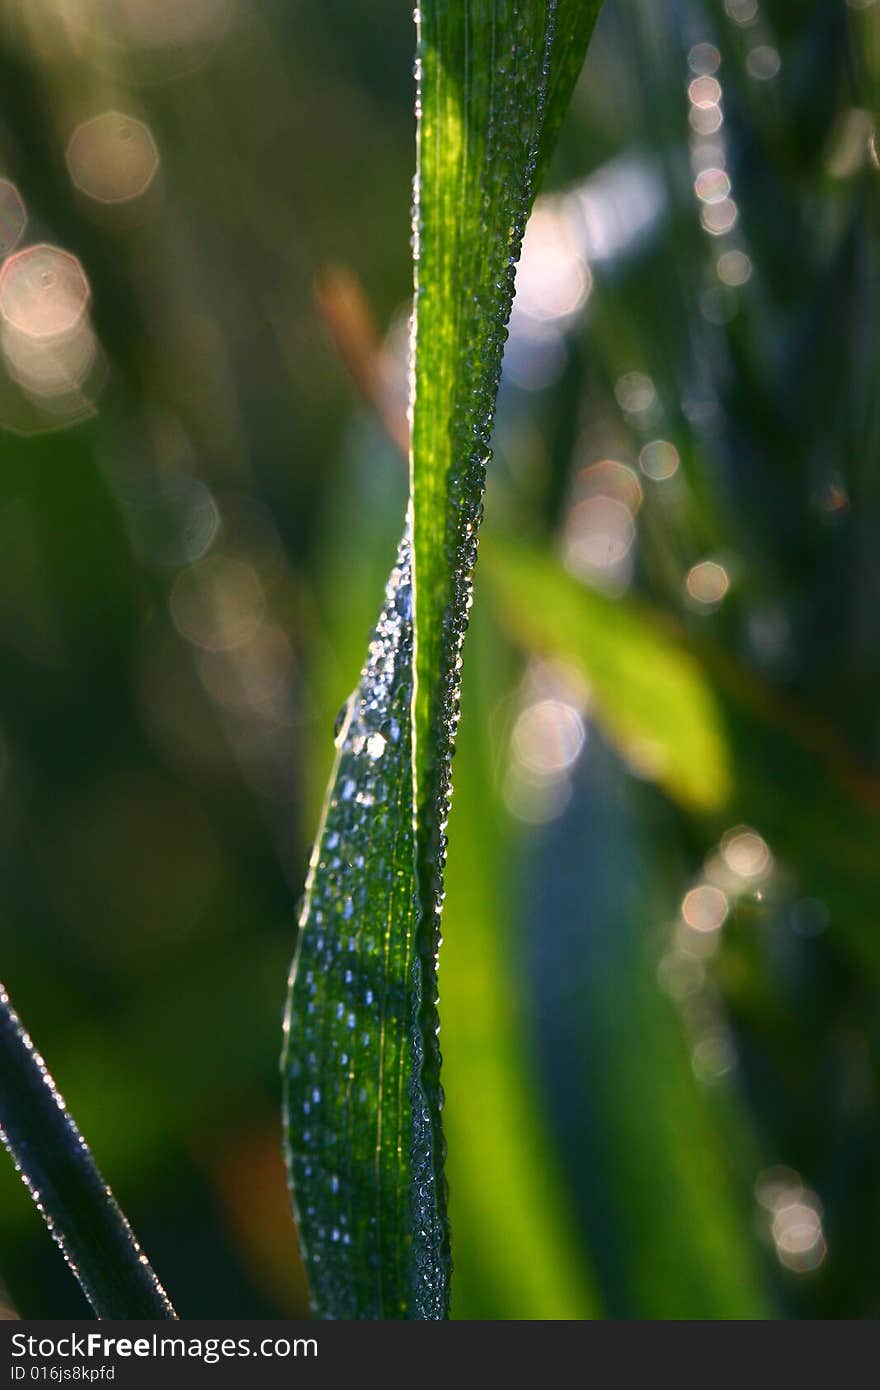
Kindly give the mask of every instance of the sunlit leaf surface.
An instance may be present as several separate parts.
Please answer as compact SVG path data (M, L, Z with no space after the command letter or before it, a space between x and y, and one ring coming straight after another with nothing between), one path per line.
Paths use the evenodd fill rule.
M484 480L514 275L539 163L546 159L582 60L598 6L560 3L442 5L431 0L418 12L418 167L415 214L415 346L411 496L413 574L405 539L358 690L340 727L341 748L308 885L286 1024L286 1127L292 1181L316 1308L325 1317L444 1317L449 1307L449 1241L445 1212L436 1002L436 968L452 750L458 718L458 689Z
M440 1314L435 1292L444 1290L443 1272L430 1262L441 1236L433 1228L432 1173L414 1169L430 1153L418 1070L411 1060L418 992L414 963L415 901L413 890L412 786L409 715L412 685L412 606L409 543L402 543L358 689L341 712L338 733L340 748L324 820L311 868L292 992L286 1059L286 1121L289 1158L316 1306L343 1317L404 1315L413 1296L413 1261L421 1277L419 1311L423 1317ZM417 1199L426 1224L413 1237L410 1205Z

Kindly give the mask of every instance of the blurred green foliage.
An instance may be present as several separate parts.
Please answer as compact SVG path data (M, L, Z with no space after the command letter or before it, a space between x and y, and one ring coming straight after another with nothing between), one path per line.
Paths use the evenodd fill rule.
M878 252L875 145L880 19L873 3L607 0L522 270L486 505L493 534L480 567L465 675L440 979L456 1315L487 1317L874 1317L879 1305L878 817ZM110 1183L184 1316L299 1316L307 1307L279 1154L277 1049L294 914L332 753L333 718L354 683L400 529L406 470L381 426L404 410L413 126L411 13L396 4L87 3L23 0L3 7L0 175L18 188L29 218L20 246L47 242L80 258L100 360L65 396L23 390L15 341L2 341L11 375L0 391L0 839L4 977ZM82 1315L85 1306L11 1171L0 1185L0 1267L14 1305L27 1315ZM101 203L73 183L66 156L73 131L106 110L149 127L161 160L149 189L129 202ZM334 262L353 269L385 341L375 350L356 297L316 311L312 280Z

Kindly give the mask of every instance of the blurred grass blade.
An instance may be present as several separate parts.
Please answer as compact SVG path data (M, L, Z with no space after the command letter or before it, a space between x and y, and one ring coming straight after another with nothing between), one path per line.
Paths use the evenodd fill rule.
M630 599L624 603L582 585L545 552L493 536L484 548L489 587L504 624L522 642L532 649L574 660L587 673L595 699L595 716L624 757L650 774L674 798L693 810L714 811L726 804L731 790L730 760L721 708L712 683L698 662L661 622Z
M586 1231L609 1318L761 1319L773 1315L764 1256L754 1239L751 1183L759 1164L739 1090L731 1078L699 1071L700 1048L730 1046L723 1017L710 987L690 996L686 1023L658 982L658 962L672 970L698 969L693 957L679 956L659 914L673 912L679 878L667 844L658 855L658 826L650 795L631 780L601 738L595 738L575 778L570 805L524 851L536 870L526 894L526 966L535 998L535 1024L547 1106L558 1133L577 1212Z
M308 883L286 1021L284 1068L287 1153L315 1306L320 1316L440 1319L448 1314L450 1261L444 1190L436 1003L436 968L451 754L457 721L457 694L482 491L516 265L539 165L545 164L582 60L599 3L532 0L522 4L470 0L455 6L427 0L418 12L418 169L415 212L415 344L411 491L412 545L404 538L358 689L342 720L339 752Z
M442 965L444 1126L449 1146L450 1219L456 1242L451 1316L466 1319L583 1320L602 1316L590 1259L579 1231L567 1182L548 1129L545 1089L539 1084L521 974L522 954L519 925L522 895L520 834L503 801L503 779L498 776L499 712L510 708L509 695L520 661L485 605L479 604L469 634L468 679L463 699L464 713L455 759L456 795L450 820ZM491 1183L486 1180L487 1154L491 1156Z
M615 600L580 583L553 556L530 545L494 535L483 546L488 595L503 625L526 649L574 663L588 679L594 699L593 717L631 766L657 784L687 810L756 825L781 857L797 868L803 883L827 903L836 927L858 959L880 970L880 937L874 928L873 907L878 889L877 839L880 834L880 782L854 760L836 730L743 667L723 649L690 634L672 618L630 596Z
M173 1319L177 1315L98 1169L45 1065L0 984L0 1134L24 1182L66 1260L99 1318L118 1319Z

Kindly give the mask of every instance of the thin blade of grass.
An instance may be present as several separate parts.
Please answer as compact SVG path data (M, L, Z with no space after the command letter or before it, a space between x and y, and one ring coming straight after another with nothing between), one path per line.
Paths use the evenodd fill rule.
M57 1245L100 1319L175 1319L174 1309L97 1167L44 1062L21 1023L4 988L0 984L0 1136Z

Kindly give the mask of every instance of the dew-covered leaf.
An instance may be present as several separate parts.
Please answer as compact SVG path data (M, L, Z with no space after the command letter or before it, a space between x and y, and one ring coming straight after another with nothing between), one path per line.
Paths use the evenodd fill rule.
M0 1136L57 1245L99 1318L126 1319L169 1319L177 1315L93 1159L45 1065L0 984Z
M543 1098L534 1083L534 1059L524 1018L516 910L521 897L515 871L522 860L516 824L506 809L497 759L507 720L499 721L521 660L485 602L476 603L469 629L463 711L455 760L455 794L450 821L450 851L445 873L444 940L441 957L444 1132L448 1147L449 1217L454 1240L451 1316L455 1318L588 1318L598 1315L588 1253L582 1247L547 1124ZM399 458L386 447L368 416L357 423L346 457L345 492L321 547L320 641L313 667L312 695L329 730L338 709L340 669L357 667L372 616L370 595L382 590L389 548L394 544L394 511L389 515L388 496L402 495L404 479ZM306 772L317 819L327 780L330 742L310 740ZM486 1156L491 1154L492 1182L486 1183Z
M416 916L410 719L413 631L409 540L403 539L358 688L340 713L337 729L338 755L309 875L287 1020L286 1081L286 1140L297 1213L317 1311L343 1318L441 1315L445 1270L432 1263L442 1246L429 1135L424 1132L426 1104L414 1050L421 1044L414 1022L419 1008L419 976L415 961Z
M445 839L461 660L483 486L516 263L539 169L546 163L594 24L599 0L468 0L456 5L427 0L418 8L418 164L414 220L415 286L411 500L412 551L404 539L359 685L341 721L337 759L307 887L286 1020L285 1073L286 1140L294 1195L316 1311L324 1317L441 1318L448 1313L450 1260L445 1207L435 976Z
M441 862L451 749L455 738L461 648L465 631L501 364L523 234L536 189L536 170L545 164L574 85L599 8L598 0L533 0L529 3L470 0L456 6L433 1L420 7L418 62L420 115L415 213L415 345L411 485L413 518L416 667L414 747L421 905L427 914L437 891L437 867Z

